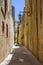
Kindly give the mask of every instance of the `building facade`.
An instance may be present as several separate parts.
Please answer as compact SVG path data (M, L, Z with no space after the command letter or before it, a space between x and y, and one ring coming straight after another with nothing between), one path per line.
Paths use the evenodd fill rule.
M29 1L24 2L26 3L25 6L27 13L27 21L28 27L28 31L27 35L28 33L27 39L28 37L27 42L28 40L27 45L29 50L41 61L42 64L43 62L43 43L42 45L43 41L43 35L42 34L43 30L41 29L43 29L42 25L43 25L42 21L43 22L42 16L43 18L43 4L42 6L43 2L42 0L34 0L34 3L33 0L29 0Z
M30 50L34 56L41 62L42 65L43 65L43 18L42 18L43 17L43 0L25 0L25 10L24 10L25 16L24 16L24 24L23 23L21 24L22 25L23 24L24 28L21 25L20 27L25 31L23 33L24 34L23 44L26 48L28 48L28 50ZM21 34L19 36L21 36ZM21 30L20 31L21 31ZM21 32L22 33L22 32ZM21 40L22 41L22 40Z
M12 15L11 15L11 0L0 0L0 64L8 55L10 52L14 43L14 41L13 41L13 44L10 42L10 39L12 37L12 35L10 36L11 33L12 32L13 35L13 32L12 31L14 30L11 31L11 29L10 28L13 28L13 26L11 27L11 25L10 24L13 24L11 23L13 20L11 21L10 19L12 18ZM11 18L10 17L11 16ZM10 32L11 31L11 32Z
M15 21L15 24L14 35L15 33L14 38L14 42L17 43L18 43L18 28L20 23L17 21Z
M11 9L9 10L11 11L10 16L10 37L11 49L13 44L14 46L14 32L15 22L15 18L14 14L15 14L14 10L15 10L14 6L10 5Z
M21 46L23 43L23 23L21 22L18 27L19 30L18 35L18 42Z

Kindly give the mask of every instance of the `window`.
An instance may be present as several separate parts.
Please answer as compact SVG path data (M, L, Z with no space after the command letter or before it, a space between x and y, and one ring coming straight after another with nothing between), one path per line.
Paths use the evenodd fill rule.
M2 22L2 31L4 34L4 22Z
M8 24L6 24L6 37L8 37Z

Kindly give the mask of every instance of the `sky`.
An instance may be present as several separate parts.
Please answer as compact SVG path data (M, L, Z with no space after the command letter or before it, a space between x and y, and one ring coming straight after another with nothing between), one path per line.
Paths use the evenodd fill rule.
M15 8L15 20L18 21L20 20L18 18L19 12L24 10L25 2L25 0L12 0L12 4Z

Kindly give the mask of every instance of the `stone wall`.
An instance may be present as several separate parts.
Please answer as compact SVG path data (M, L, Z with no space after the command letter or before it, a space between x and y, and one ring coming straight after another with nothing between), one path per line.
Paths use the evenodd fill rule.
M43 0L25 0L25 9L24 14L25 12L24 20L24 25L22 20L22 23L24 27L25 28L22 27L23 30L24 28L24 30L23 34L24 34L23 44L27 49L28 47L28 51L29 49L32 53L42 64L43 65ZM21 31L22 30L19 31L20 33ZM22 35L20 34L19 34L20 36ZM22 41L22 40L21 39L21 41Z
M23 31L23 24L21 22L19 25L19 31L18 38L18 42L21 46L23 41L23 39L22 41Z
M0 63L3 59L4 61L4 58L8 55L10 51L10 46L9 48L10 44L9 45L10 41L9 30L9 25L8 21L4 20L4 19L1 12L0 13ZM6 24L8 24L8 38L6 35ZM4 32L2 32L2 22L4 22Z
M3 6L5 5L3 3L4 3L4 0L3 0L3 2L2 1L3 13L2 13L2 11L0 6L0 64L8 55L10 52L11 51L12 47L14 45L14 35L12 35L14 33L14 29L12 30L13 27L12 21L13 22L13 20L11 21L11 18L14 19L12 18L12 14L10 13L11 12L11 4L10 4L10 0L7 0L8 1L7 4L8 6L7 6L8 7L6 12L6 15L5 15L5 8ZM12 42L10 42L10 39L12 39ZM3 13L4 13L4 16L3 16ZM10 24L12 24L12 26ZM11 26L11 29L10 29ZM10 17L11 16L11 18ZM5 16L5 17L4 17ZM3 22L4 22L4 23ZM11 34L11 35L10 35Z
M30 14L32 15L27 16L27 20L26 23L28 20L28 34L27 38L28 36L28 41L27 45L29 50L38 58L41 63L43 63L43 43L42 45L43 41L42 43L43 39L43 34L42 36L43 30L43 26L42 28L43 24L43 4L42 6L43 0L41 3L41 0L34 0L34 3L33 0L31 0L27 2L26 0L27 5L24 6L28 9L26 10L28 15L28 11L32 13ZM29 2L31 2L31 7L29 3ZM25 29L27 29L26 27ZM30 6L30 7L29 8L29 6ZM32 8L32 9L31 10L31 8ZM31 12L31 11L32 11L33 12ZM42 13L42 14L41 15L41 13Z

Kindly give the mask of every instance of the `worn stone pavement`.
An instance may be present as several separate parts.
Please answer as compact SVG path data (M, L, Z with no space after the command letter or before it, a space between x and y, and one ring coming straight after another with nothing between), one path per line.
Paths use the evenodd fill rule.
M13 54L13 56L9 64L7 65L41 65L37 59L25 48L25 47L21 46L19 48L12 50L14 51L10 54Z

